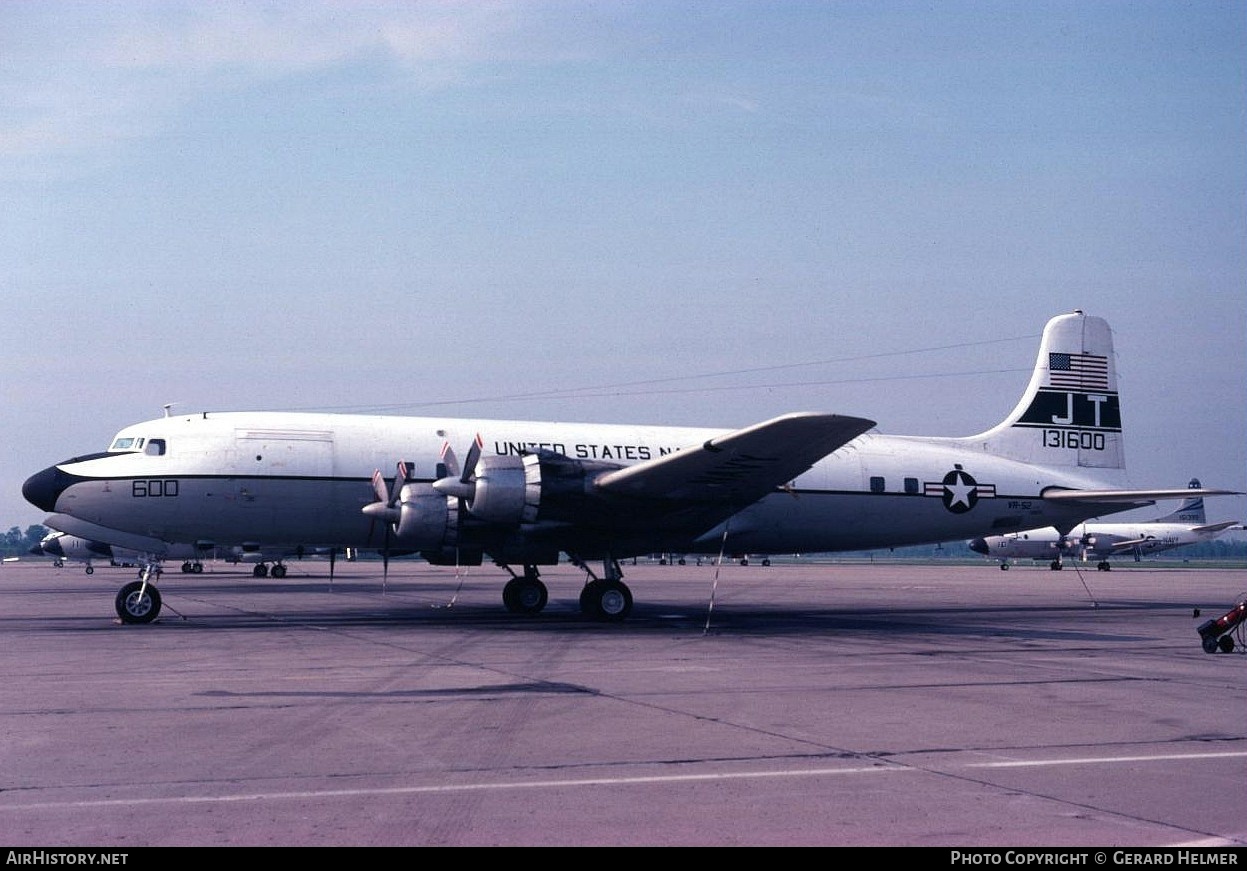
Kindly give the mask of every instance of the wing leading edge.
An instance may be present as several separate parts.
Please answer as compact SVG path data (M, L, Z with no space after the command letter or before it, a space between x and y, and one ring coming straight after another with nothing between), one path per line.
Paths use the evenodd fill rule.
M823 458L874 427L875 421L842 415L815 413L794 413L775 418L654 459L603 474L595 480L595 490L606 495L676 501L687 503L712 502L740 505L752 503L797 477Z

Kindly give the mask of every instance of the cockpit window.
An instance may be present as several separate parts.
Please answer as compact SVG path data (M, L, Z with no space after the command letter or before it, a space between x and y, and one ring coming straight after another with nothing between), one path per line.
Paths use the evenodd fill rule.
M148 455L160 456L165 454L167 449L166 439L149 439L142 437L125 436L116 438L109 449L109 452L142 452Z

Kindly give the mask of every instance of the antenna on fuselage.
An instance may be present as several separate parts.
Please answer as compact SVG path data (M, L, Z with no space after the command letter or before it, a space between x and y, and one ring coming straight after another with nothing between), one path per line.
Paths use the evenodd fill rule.
M170 417L170 412L172 407L178 403L167 403L163 405L164 417Z

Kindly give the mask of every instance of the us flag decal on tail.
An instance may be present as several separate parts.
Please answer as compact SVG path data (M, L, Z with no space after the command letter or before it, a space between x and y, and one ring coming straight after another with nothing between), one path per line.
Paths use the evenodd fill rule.
M1051 387L1080 390L1107 390L1109 386L1108 381L1108 362L1107 357L1088 354L1066 353L1049 353L1049 378Z

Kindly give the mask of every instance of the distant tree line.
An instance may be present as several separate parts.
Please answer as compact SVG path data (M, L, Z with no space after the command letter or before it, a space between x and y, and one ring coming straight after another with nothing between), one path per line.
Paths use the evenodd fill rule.
M25 556L29 553L30 549L39 543L49 530L44 526L36 524L28 526L24 533L18 526L13 526L4 534L2 543L0 543L0 552L4 557Z
M1145 559L1176 560L1247 560L1247 540L1217 539L1212 541L1183 546ZM947 558L986 559L970 550L964 540L934 545L927 545L870 551L852 552L846 555L915 558ZM11 527L0 542L0 554L4 557L23 557L48 534L49 529L39 524L27 526L24 532L17 526ZM1119 562L1133 559L1127 554L1116 558Z

